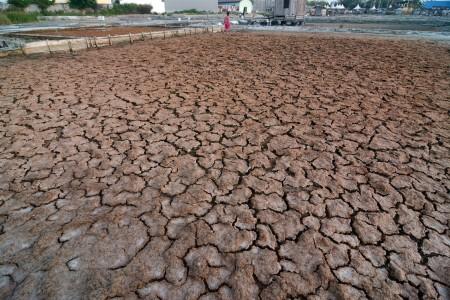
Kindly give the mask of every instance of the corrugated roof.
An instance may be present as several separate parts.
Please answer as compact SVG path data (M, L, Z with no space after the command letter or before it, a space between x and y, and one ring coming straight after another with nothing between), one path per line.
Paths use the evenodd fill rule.
M424 8L430 9L435 8L446 8L450 9L450 1L428 1L424 2Z

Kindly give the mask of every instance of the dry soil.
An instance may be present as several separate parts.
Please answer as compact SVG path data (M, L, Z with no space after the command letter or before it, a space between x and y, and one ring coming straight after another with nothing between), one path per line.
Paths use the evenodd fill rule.
M196 36L146 42L79 53L31 58L10 58L0 61L0 293L1 299L104 299L109 298L192 299L448 299L450 255L449 220L450 112L449 48L426 42L299 35L264 35L241 33Z
M41 35L58 36L81 37L102 37L110 35L125 35L130 33L132 34L146 32L151 32L169 30L172 28L168 27L151 27L147 26L145 27L104 27L88 28L70 29L48 30L42 30L25 32L21 32L21 34Z

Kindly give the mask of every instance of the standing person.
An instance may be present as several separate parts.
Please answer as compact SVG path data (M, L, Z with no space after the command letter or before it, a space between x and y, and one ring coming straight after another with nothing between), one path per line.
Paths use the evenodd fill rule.
M227 13L224 19L224 24L226 33L227 32L229 32L231 28L231 25L230 14L228 10Z

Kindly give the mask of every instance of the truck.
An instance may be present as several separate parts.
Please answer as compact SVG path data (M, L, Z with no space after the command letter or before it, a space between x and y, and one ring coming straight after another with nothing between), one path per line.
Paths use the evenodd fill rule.
M306 10L306 0L275 0L273 13L273 17L271 21L272 25L301 25L304 21Z
M266 17L251 18L247 18L239 22L242 24L247 24L252 25L258 23L262 25L288 25L293 26L298 25L302 25L304 22L306 11L306 0L255 0L255 6L263 8Z

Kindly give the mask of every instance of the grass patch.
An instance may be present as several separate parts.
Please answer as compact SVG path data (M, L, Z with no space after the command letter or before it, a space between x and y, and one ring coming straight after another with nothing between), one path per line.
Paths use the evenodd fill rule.
M39 13L28 13L21 11L6 11L3 13L10 22L14 24L21 23L37 22L40 15Z
M11 22L7 16L5 14L1 13L0 14L0 25L7 25L11 24Z

